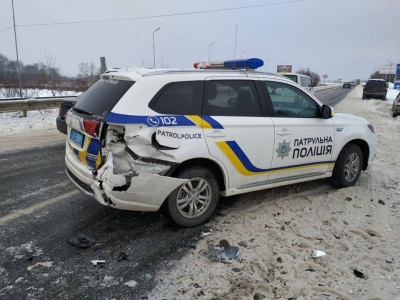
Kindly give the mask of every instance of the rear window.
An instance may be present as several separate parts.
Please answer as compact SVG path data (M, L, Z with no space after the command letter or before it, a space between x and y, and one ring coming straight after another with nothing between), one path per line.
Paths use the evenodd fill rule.
M92 115L102 116L104 117L111 111L121 98L128 90L134 83L134 81L118 80L107 80L101 79L94 84L84 93L80 96L74 108L76 108L82 112L86 112Z
M311 82L310 78L306 77L302 77L304 76L300 77L301 82L301 86L306 87L311 87Z
M386 87L386 83L385 81L377 80L371 80L369 81L368 81L366 85L368 85L366 86L370 88L379 87Z
M296 83L298 83L297 79L298 81L297 75L288 75L284 74L286 75L282 75L290 79Z

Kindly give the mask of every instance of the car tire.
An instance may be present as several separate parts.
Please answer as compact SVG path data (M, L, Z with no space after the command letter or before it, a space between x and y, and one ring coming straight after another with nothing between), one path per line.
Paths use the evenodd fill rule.
M194 166L183 169L178 173L177 177L190 180L174 190L167 198L168 210L170 216L175 223L183 227L191 227L196 226L206 221L214 212L219 199L219 187L217 179L209 169L201 166ZM197 189L200 185L200 191Z
M382 99L384 102L386 100L386 96L383 96Z
M397 115L396 113L392 113L392 117L394 118L398 116Z
M332 175L331 180L332 185L338 188L343 188L353 186L355 185L362 171L363 157L362 151L358 145L351 143L345 146L341 151L335 164Z
M366 97L364 93L362 95L362 99L366 99Z

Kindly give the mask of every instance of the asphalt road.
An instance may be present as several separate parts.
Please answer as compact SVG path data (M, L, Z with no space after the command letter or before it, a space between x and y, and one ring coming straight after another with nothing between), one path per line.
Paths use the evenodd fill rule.
M333 88L317 91L315 92L315 96L323 103L327 105L329 105L333 107L337 104L344 99L351 90L352 89L344 89L340 86L338 87Z
M64 173L64 144L59 144L50 147L0 154L0 193L1 197L0 208L0 299L138 299L152 287L154 275L158 268L163 267L170 259L179 259L199 237L204 226L191 229L183 229L176 226L160 213L142 213L116 210L101 205L89 197L82 194L76 190ZM94 239L97 243L83 250L66 241L78 234L84 234ZM105 264L95 266L91 264L91 260L106 260ZM127 260L118 261L119 252L126 252Z
M208 224L190 229L183 229L176 226L161 213L145 213L115 210L101 205L93 199L78 192L64 173L64 144L59 142L56 145L0 154L0 238L0 299L140 299L154 284L153 278L159 268L168 267L168 262L174 259L178 259L193 247L200 237L200 233ZM324 103L333 106L345 97L350 90L340 88L332 89L316 92L316 96ZM95 239L96 243L85 249L69 244L67 241L80 233ZM105 260L105 263L97 266L91 264L91 260ZM121 251L127 255L127 260L117 261ZM231 205L225 201L220 205Z

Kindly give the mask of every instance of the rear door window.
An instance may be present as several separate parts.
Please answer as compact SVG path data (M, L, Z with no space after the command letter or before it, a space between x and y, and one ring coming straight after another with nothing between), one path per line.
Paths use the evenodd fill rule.
M186 115L200 115L203 98L204 86L204 81L187 81L185 82L177 82L169 83L160 90L149 103L149 108L159 113L163 114Z
M104 118L110 112L122 97L129 89L134 83L134 81L120 80L110 80L100 79L94 84L85 92L79 97L79 99L73 108L77 108L77 111L85 112L91 115L103 116Z
M206 81L205 101L203 111L203 115L218 116L260 116L262 115L258 96L254 82L250 80L213 80L211 81Z

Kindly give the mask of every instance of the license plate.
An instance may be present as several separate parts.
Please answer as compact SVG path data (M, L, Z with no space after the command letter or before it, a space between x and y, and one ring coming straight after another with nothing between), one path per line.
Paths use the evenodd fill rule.
M75 143L81 147L83 147L84 137L84 135L80 133L73 129L72 128L70 135L70 140Z

